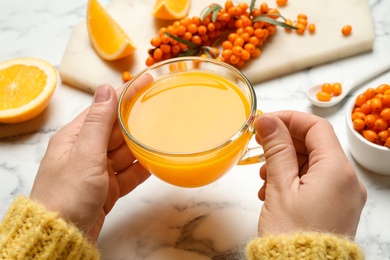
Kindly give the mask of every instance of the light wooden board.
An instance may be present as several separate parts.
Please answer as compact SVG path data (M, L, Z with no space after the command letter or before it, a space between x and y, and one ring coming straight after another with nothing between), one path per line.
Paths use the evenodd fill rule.
M314 23L317 28L315 35L307 33L303 36L295 33L287 33L283 28L278 27L276 34L269 39L262 49L262 54L259 58L250 60L241 70L254 84L270 79L307 68L373 50L374 31L368 0L289 0L288 5L284 7L278 8L282 15L294 21L299 13L307 14L309 23ZM109 12L135 42L137 49L134 54L127 58L112 62L102 60L95 52L90 44L85 21L76 26L70 37L59 68L59 72L63 82L80 89L90 92L94 92L97 86L103 83L108 83L115 87L122 86L121 72L128 70L134 75L146 67L147 50L151 48L150 39L157 36L158 29L173 22L155 19L151 14L155 0L114 0L106 7ZM226 1L192 0L189 16L199 15L203 9L211 3L218 3L222 5ZM353 26L352 34L348 37L341 36L341 28L348 23ZM277 7L275 1L264 0L271 7ZM257 1L257 5L264 1Z

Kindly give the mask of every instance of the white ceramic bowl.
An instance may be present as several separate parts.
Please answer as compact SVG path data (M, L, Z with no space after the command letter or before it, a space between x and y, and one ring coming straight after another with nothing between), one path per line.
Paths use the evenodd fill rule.
M352 119L352 111L354 107L356 97L355 95L349 103L346 110L346 130L349 147L350 152L356 161L363 167L375 173L385 175L390 175L390 148L389 148L372 143L367 140L353 128Z

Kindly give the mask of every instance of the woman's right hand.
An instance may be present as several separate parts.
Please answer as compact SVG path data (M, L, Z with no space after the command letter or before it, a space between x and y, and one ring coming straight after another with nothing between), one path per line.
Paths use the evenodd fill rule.
M261 143L264 149L266 162L260 169L260 176L265 181L259 192L259 198L264 201L259 220L259 235L285 233L290 233L298 231L308 231L329 232L347 236L352 238L355 236L361 213L367 198L366 189L360 181L352 165L345 154L330 123L324 119L313 115L289 110L260 115L256 122L257 141Z

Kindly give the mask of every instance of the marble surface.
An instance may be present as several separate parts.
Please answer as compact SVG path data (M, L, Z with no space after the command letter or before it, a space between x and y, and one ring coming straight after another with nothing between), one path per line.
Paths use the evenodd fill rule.
M187 189L170 186L152 177L147 182L119 201L107 219L98 244L104 259L192 259L196 260L217 259L243 259L242 250L247 240L255 236L259 212L262 204L257 198L257 192L262 183L258 175L260 164L235 167L224 177L215 183L205 187L194 189ZM390 0L369 0L375 27L375 40L373 52L341 60L288 75L255 85L258 99L258 108L266 112L284 109L290 109L312 113L328 119L332 124L347 154L352 161L360 177L368 189L368 200L359 225L356 240L364 249L368 259L390 259L390 206L390 177L381 176L368 171L359 166L351 157L345 135L345 108L350 96L345 101L330 109L317 108L310 105L304 94L306 89L317 82L348 80L390 57ZM2 217L15 196L19 194L29 195L39 163L46 149L49 138L60 128L90 104L93 96L63 84L59 84L48 109L38 117L28 122L15 125L0 125L0 217ZM85 18L85 1L16 0L12 1L0 0L0 61L16 57L35 57L43 59L58 67L60 63L68 38L74 26ZM373 86L390 82L390 73L386 72L366 85ZM105 6L109 1L101 1Z

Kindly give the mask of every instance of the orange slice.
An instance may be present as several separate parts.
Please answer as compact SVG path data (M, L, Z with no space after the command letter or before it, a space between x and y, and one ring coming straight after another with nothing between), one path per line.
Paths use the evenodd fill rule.
M154 17L165 20L174 20L183 18L188 14L190 7L190 0L157 0L152 13Z
M131 55L136 48L133 42L126 34L120 26L107 12L97 0L88 0L87 17L87 27L90 40L93 47L100 57L106 60L117 60Z
M45 61L34 58L14 58L0 63L0 122L5 123L16 123L25 121L33 118L40 114L48 105L57 84L57 72L55 68Z

